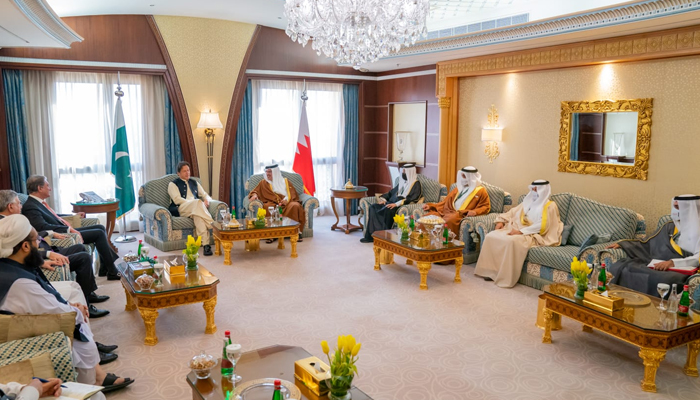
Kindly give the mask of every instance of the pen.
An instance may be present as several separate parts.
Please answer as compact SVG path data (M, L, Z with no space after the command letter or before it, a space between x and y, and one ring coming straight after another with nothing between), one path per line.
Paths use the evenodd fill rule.
M48 383L49 381L45 379L37 377L33 377L32 379L37 379L41 381L43 383ZM63 385L60 386L63 388L67 388L67 386Z

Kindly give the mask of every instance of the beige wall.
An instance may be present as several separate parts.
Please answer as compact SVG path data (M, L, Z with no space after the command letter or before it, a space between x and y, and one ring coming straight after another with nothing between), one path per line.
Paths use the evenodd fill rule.
M226 126L229 109L237 77L255 27L254 25L230 21L185 17L154 16L164 40L175 69L183 94L191 124L197 151L197 158L203 185L214 198L218 198L218 186L224 129L216 129L213 165L213 190L208 187L208 164L206 154L206 144L203 129L196 129L202 110L218 112L223 126Z
M458 166L473 165L479 168L484 181L497 185L512 193L515 200L526 191L528 183L535 179L549 179L554 193L568 191L606 203L629 208L645 216L650 230L654 228L659 217L669 213L671 199L675 194L700 193L700 179L695 175L700 169L700 122L697 111L697 101L700 97L700 57L688 57L653 61L602 65L554 70L478 77L460 79ZM654 101L648 181L558 172L558 142L561 101L640 98L651 97ZM499 158L490 165L484 153L484 145L480 140L480 129L487 123L487 109L494 103L499 112L499 123L504 129Z

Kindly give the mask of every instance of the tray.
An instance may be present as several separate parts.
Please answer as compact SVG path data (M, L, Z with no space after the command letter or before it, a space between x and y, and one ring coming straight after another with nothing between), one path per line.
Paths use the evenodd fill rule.
M272 398L274 391L274 378L266 378L243 382L236 387L231 398L238 400L266 400ZM281 390L283 399L296 400L301 400L301 391L292 383L285 380L280 380L282 386Z
M613 290L608 292L610 296L611 295L625 299L624 300L624 304L627 306L642 306L651 303L651 299L647 296L625 290Z

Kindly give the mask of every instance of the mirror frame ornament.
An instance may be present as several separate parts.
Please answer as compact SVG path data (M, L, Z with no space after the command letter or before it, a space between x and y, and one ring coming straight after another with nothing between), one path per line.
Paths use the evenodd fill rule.
M653 99L649 98L620 100L578 101L561 101L561 115L559 141L559 158L558 171L583 174L647 180L651 132ZM571 113L603 113L605 112L638 112L636 145L634 165L620 165L604 163L573 161L569 160L571 127Z

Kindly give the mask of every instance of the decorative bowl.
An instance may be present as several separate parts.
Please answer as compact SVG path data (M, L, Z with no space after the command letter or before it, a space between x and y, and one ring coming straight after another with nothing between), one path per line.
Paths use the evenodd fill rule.
M143 290L149 290L155 280L153 277L147 274L142 274L144 275L139 276L135 281L139 287Z
M212 369L217 363L214 357L205 353L204 350L201 350L200 354L192 358L188 364L189 368L193 371L197 379L205 379L209 378Z

